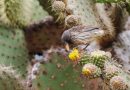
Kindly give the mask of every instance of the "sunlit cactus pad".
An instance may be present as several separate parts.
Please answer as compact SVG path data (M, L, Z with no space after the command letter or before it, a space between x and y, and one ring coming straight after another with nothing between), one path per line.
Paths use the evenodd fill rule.
M42 7L38 1L39 0L33 0L32 14L31 21L31 22L35 22L39 20L44 19L45 16L48 16L48 12L46 10L45 11L43 7L42 9Z
M0 7L1 5L0 10L0 24L5 25L3 26L8 26L6 25L13 27L21 27L25 26L30 23L30 19L32 12L31 14L32 10L31 12L32 8L32 0L1 0L0 3Z
M8 28L0 27L0 64L5 64L3 65L11 66L9 65L13 66L14 69L18 70L18 72L19 72L24 76L27 71L26 72L26 68L28 63L29 58L28 57L28 51L26 47L26 44L24 36L23 31L19 29L15 29L15 30L10 28L10 29Z
M77 15L81 18L81 22L84 24L89 25L96 25L94 26L98 25L97 20L95 19L97 19L95 14L96 12L94 8L94 0L67 0L67 5L66 6L70 11L71 9L71 11L73 15Z

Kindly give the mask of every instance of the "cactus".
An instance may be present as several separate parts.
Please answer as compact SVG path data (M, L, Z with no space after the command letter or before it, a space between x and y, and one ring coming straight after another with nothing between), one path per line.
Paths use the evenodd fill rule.
M9 66L7 67L3 65L0 65L0 89L3 90L27 90L27 88L25 87L23 82L20 78L18 74L18 72L17 74L15 70L14 70Z
M101 77L105 84L111 88L113 89L111 90L129 90L130 86L130 81L129 83L130 77L130 76L125 70L121 68L121 65L112 59L110 53L102 51L95 51L89 54L88 53L86 54L84 53L81 57L81 61L78 62L82 62L80 63L84 64L82 71L83 74L88 77L91 76L98 76L99 78L99 76ZM105 57L104 56L106 57L107 55L107 60L103 61L105 60L103 58L102 68L99 64L99 63L101 59L100 59L96 57ZM97 69L97 71L101 71L99 72L91 73L95 70L96 72L96 70ZM90 78L88 79L91 79L96 78L94 77ZM100 68L98 69L96 67L98 66ZM93 62L93 61L97 61L98 62ZM94 57L93 56L95 57L97 58L92 58ZM82 58L83 56L83 60Z
M72 11L74 12L71 14L76 15L77 15L81 18L81 22L86 25L92 25L99 26L99 24L98 24L96 19L95 12L93 12L94 2L94 0L89 1L91 0L87 1L89 0L79 0L81 1L73 0L67 0L66 5L67 9L71 10ZM91 17L91 21L90 19Z
M85 64L82 69L82 73L88 78L91 79L99 77L101 74L101 69L97 67L97 66L90 63L86 64Z
M1 57L0 62L0 64L8 65L6 66L12 65L15 70L18 70L19 74L20 72L22 76L25 76L27 72L26 69L27 71L26 67L27 68L29 58L28 53L28 49L27 51L26 45L25 38L22 30L18 29L12 29L6 28L1 26L0 29L0 39L1 37L0 44L0 59Z
M83 89L82 85L84 85L84 80L81 80L80 76L80 72L79 72L80 70L75 67L74 69L72 65L73 64L66 63L66 61L62 60L64 59L59 56L60 55L55 54L54 53L53 58L50 62L43 65L42 64L41 72L40 70L41 74L37 77L37 79L33 84L33 86L37 85L37 89L40 90L49 90L47 89L51 90L49 89L56 90L70 90L72 89L77 90L81 90Z
M93 51L95 52L91 52L90 56L91 54L91 59L92 63L93 63L97 66L101 68L105 67L104 66L105 61L109 60L108 59L106 52L102 51Z
M0 7L1 5L0 10L0 21L1 25L15 27L23 27L29 24L30 22L31 12L32 14L31 10L32 12L31 8L32 10L32 0L1 0L0 3Z
M91 59L89 55L90 54L84 53L82 57L81 57L79 62L80 62L81 65L88 64L88 63L92 63L90 59Z
M81 56L80 63L83 64L92 63L101 68L103 68L106 61L110 60L109 59L108 57L111 57L110 53L99 50L97 50L90 53L91 54L85 53Z
M41 7L39 2L37 0L33 0L32 6L33 4L32 10L33 8L32 13L31 22L38 22L41 20L44 20L44 17L48 16L48 12L43 8ZM31 24L32 24L33 23L31 23Z
M74 26L80 25L81 23L81 18L75 15L68 15L65 19L65 26L69 27L70 28Z
M54 34L52 30L52 37L47 37L42 34L40 29L47 29L50 25L54 25L57 30L56 24L54 24L52 18L48 20L40 20L45 18L43 17L48 16L48 13L54 16L56 22L57 20L64 23L69 28L82 24L93 26L100 27L106 31L104 37L107 38L113 38L114 34L113 26L109 18L105 17L106 20L102 19L102 17L99 18L100 14L104 13L104 9L101 9L102 5L99 5L100 8L95 9L95 0L65 0L61 1L53 0L39 0L43 8L41 8L36 0L22 0L0 0L0 24L4 26L0 26L0 53L0 64L4 64L4 66L0 66L0 77L1 81L0 88L3 90L27 90L21 83L22 80L18 79L17 74L18 72L21 76L26 77L27 69L28 62L29 58L24 35L24 32L18 28L24 27L29 24L32 24L26 28L25 33L27 40L31 38L26 35L31 33L34 40L33 44L30 51L32 53L40 51L44 48L48 48L50 46L42 46L45 42L49 40L50 42L54 41L57 44L54 40L50 40L48 39L54 37ZM37 78L33 83L33 87L36 87L36 90L72 90L70 89L79 90L86 89L85 83L83 78L79 77L81 73L81 67L75 66L65 61L59 55L55 54L52 60L48 63L43 64L41 68ZM88 54L79 55L79 53L76 49L73 53L73 51L69 54L69 58L73 61L80 62L81 64L85 64L82 69L82 74L84 74L87 78L92 79L99 77L105 81L106 78L112 89L125 90L130 86L129 83L130 78L129 75L117 66L110 61L111 55L103 51L96 51ZM13 69L17 71L16 74L12 69L4 67L12 65ZM39 42L43 44L38 46L36 44L36 43ZM32 51L33 47L38 47ZM48 32L42 31L46 34ZM63 31L58 32L57 35ZM26 41L29 43L30 45L30 41ZM34 72L35 75L38 72ZM50 28L54 29L53 26ZM32 12L34 14L31 16ZM105 36L108 35L108 37ZM38 65L39 67L39 62ZM35 71L38 69L34 70Z
M65 6L64 2L60 1L54 1L52 4L52 11L57 12L55 13L59 13L65 11Z
M54 17L56 24L57 22L61 24L62 23L64 23L64 20L66 16L65 9L66 6L64 2L63 1L51 0L39 0L40 4L43 8L44 9L47 11L48 11L48 13Z
M117 67L116 66L111 64L112 63L106 62L104 66L104 72L103 70L104 76L103 74L104 78L104 79L108 79L108 80L112 78L114 76L118 76L119 74L120 72L121 74L121 70Z
M1 13L0 18L1 23L0 30L0 39L1 37L0 44L0 48L1 50L0 55L1 59L0 60L0 64L8 65L12 65L14 69L18 71L21 75L21 76L25 77L27 72L27 67L29 59L28 51L27 49L26 42L23 30L18 28L28 25L30 22L36 22L41 19L44 17L42 16L46 16L49 14L39 6L39 2L35 0L15 0L3 0L0 2L1 6L0 9ZM37 9L37 13L36 11Z
M44 12L43 14L44 9L43 12L41 7L40 9L39 2L36 0L2 0L0 3L0 13L1 11L0 16L0 21L1 25L3 25L7 27L7 26L10 27L18 28L18 27L22 28L29 25L32 21L33 18L33 22L35 20L39 20L39 16L41 17L40 15L44 15L42 17L46 15L48 15L47 12ZM37 13L36 11L37 9Z
M127 84L126 83L122 77L118 76L114 76L110 81L110 85L112 89L113 90L127 90L128 88Z

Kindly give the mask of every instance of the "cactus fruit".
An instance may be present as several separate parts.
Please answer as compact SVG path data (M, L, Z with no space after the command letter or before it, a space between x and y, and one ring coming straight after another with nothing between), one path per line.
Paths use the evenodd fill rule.
M127 88L127 85L125 81L122 77L118 76L114 76L110 81L110 85L112 89L113 90L127 90L128 86Z
M31 11L32 7L32 0L1 0L0 3L0 7L1 5L0 10L0 23L5 26L17 27L21 27L25 26L29 24L31 17L30 19L32 12L31 13L32 9Z
M3 90L27 90L27 88L25 87L23 82L20 78L18 74L19 73L15 73L17 72L10 67L11 66L5 67L7 66L0 65L0 89Z
M90 63L86 64L85 64L82 69L82 74L86 76L87 78L92 79L100 76L101 74L101 69L94 65Z
M65 18L66 14L65 13L65 3L61 1L54 1L52 4L52 11L54 11L54 13L57 17L56 22L59 21L59 22L63 22Z
M28 63L29 58L28 55L28 51L26 47L26 44L24 35L22 30L18 29L14 29L2 27L0 27L0 39L1 37L0 42L0 64L4 64L4 65L8 66L12 65L13 69L17 70L21 75L25 77L25 76L27 72L27 68L26 70Z
M64 23L64 20L66 16L65 9L66 6L64 2L63 1L51 0L47 1L49 0L39 0L40 3L43 8L44 9L51 15L54 17L56 24L57 22L60 23Z
M50 62L43 65L42 65L40 73L41 71L41 73L34 82L33 85L34 86L36 85L37 86L37 90L73 90L71 89L76 90L84 90L83 86L84 84L84 80L81 80L80 73L80 71L78 67L75 67L73 68L72 64L67 63L62 57L56 54L54 54L52 60Z
M60 13L64 11L65 11L65 3L61 1L54 1L52 4L52 11L57 12L55 13Z
M74 26L80 25L81 23L81 18L79 16L75 15L68 15L65 19L65 26L70 28Z

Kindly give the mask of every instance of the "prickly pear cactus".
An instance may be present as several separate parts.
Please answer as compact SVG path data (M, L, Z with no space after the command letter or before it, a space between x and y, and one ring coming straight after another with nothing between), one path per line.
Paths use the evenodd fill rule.
M8 67L0 65L0 89L3 90L27 90L26 87L25 88L22 81L18 75L18 73L15 73L17 72L10 67Z
M1 48L0 57L0 64L8 65L12 65L15 70L19 70L17 71L23 76L25 76L27 72L27 67L29 59L28 52L26 45L26 41L24 35L24 33L22 29L9 28L4 25L5 26L0 26L0 39L1 37L0 44L0 50ZM28 19L30 18L32 22L35 22L40 19L44 16L48 15L46 11L43 10L40 6L38 1L37 0L19 1L17 3L17 0L16 1L10 0L11 1L5 0L4 2L0 2L2 3L0 4L5 3L7 11L0 14L3 14L3 16L7 14L8 15L8 17L1 17L0 19L5 20L8 18L8 19L12 21L10 23L6 22L12 26L19 27L19 25L22 26L22 25L27 23L23 21L31 21ZM34 10L30 10L31 7ZM3 9L2 6L0 9ZM15 7L15 8L14 9L13 4ZM30 16L32 13L32 17ZM1 23L2 24L4 21L1 22ZM26 5L27 7L23 6ZM16 10L15 12L15 9L16 7ZM36 12L37 10L37 14ZM8 14L6 13L10 13ZM18 17L17 15L18 13ZM15 13L15 16L14 14ZM4 18L6 19L3 19Z
M65 9L66 5L65 2L61 0L39 0L41 6L47 11L48 11L49 14L53 16L54 16L55 22L57 22L61 24L62 23L64 23L64 20L66 16L66 9L65 11L66 7Z
M43 11L42 8L40 6L38 1L36 0L18 0L20 1L14 0L2 0L0 3L0 21L1 25L12 27L24 27L28 25L33 21L41 19L41 15L42 17L49 14L46 13L48 12L44 12L43 14L44 9Z
M66 63L66 61L62 60L64 59L55 54L53 58L50 62L43 65L41 71L40 70L41 74L37 77L37 79L34 84L34 85L36 84L37 85L37 89L40 90L73 90L71 89L78 90L84 90L84 80L80 80L82 79L80 76L80 70L75 67L75 68L71 65L73 64Z
M0 10L0 21L1 25L9 26L14 27L21 27L25 26L29 24L31 17L30 19L32 12L32 0L1 0L0 3L0 7L1 5Z
M12 65L15 70L18 70L19 74L20 72L22 76L26 76L24 75L28 72L26 70L29 58L28 55L28 51L26 47L25 37L24 36L23 31L19 29L15 29L7 28L1 26L0 29L0 39L1 37L0 42L0 64L4 64L4 65L8 66Z
M96 17L95 13L97 13L93 11L95 11L94 8L94 0L89 1L91 0L87 1L89 0L79 0L81 1L73 0L67 0L67 5L66 3L67 10L70 10L67 12L71 11L71 14L76 15L78 15L81 19L82 23L88 25L95 25L96 26L97 25L98 27L97 19L96 21ZM91 21L90 19L91 17Z
M42 7L38 1L39 0L33 0L32 6L33 4L32 10L33 8L32 12L33 11L31 19L31 22L36 22L40 20L43 20L44 18L44 17L48 16L48 12L43 8Z

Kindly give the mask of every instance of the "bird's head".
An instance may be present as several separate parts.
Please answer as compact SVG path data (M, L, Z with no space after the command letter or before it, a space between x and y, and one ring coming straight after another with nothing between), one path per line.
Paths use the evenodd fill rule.
M71 38L71 34L69 30L65 30L67 31L64 31L61 37L62 42L65 44L65 48L68 52L69 50L69 45L72 44Z

